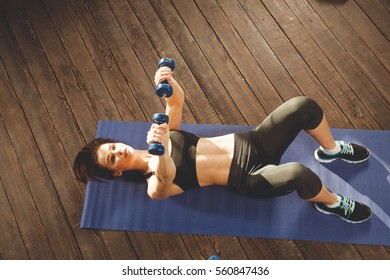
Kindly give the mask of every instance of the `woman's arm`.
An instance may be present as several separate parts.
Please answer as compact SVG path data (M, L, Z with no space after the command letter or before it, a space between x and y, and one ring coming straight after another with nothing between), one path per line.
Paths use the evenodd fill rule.
M155 162L150 165L156 165L155 175L150 177L148 180L148 185L147 192L150 198L154 200L161 200L166 198L172 196L182 193L184 191L179 187L172 182L175 177L176 169L174 165L170 156L166 154L162 156L156 156L151 160Z
M148 188L147 193L152 199L159 200L175 195L182 193L184 191L179 187L173 183L173 181L176 175L176 168L174 163L168 152L169 138L169 126L165 123L160 125L154 124L152 126L148 133L147 140L148 143L158 142L164 145L166 151L164 155L158 156L153 156L149 163L149 168L155 172L154 176L150 177L148 180Z
M155 81L156 85L160 84L162 81L167 80L170 85L171 85L173 89L173 93L170 98L165 98L167 104L165 113L169 116L169 130L179 130L182 119L183 108L184 104L184 91L174 78L173 79L172 70L168 67L162 67L158 69L155 75Z

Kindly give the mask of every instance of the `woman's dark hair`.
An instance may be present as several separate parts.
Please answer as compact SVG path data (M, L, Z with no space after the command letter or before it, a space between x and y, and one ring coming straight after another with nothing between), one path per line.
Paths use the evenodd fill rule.
M100 166L97 159L97 151L101 145L108 143L114 143L118 141L108 138L97 138L92 141L82 148L75 158L73 168L76 178L81 182L87 183L89 181L98 181L101 179L112 179L115 177L113 175L114 171L104 167ZM146 178L144 174L140 171L136 170L124 171L121 178L127 181L134 182L145 182Z
M92 141L83 147L81 151L77 155L74 161L73 168L75 175L78 180L82 182L87 183L87 181L103 179L113 179L113 171L107 168L102 167L98 164L97 155L97 151L101 145L108 143L115 143L114 139L106 138L97 138Z

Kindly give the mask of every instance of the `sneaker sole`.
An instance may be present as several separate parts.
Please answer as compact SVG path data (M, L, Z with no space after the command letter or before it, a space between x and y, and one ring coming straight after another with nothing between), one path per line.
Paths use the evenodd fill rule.
M356 163L360 163L366 161L370 157L370 153L368 157L362 160L358 161L352 161L341 158L325 159L320 158L317 153L317 150L315 150L314 153L314 157L318 162L323 163L329 163L339 159L349 163L355 164Z
M366 221L370 219L372 215L372 212L371 212L369 217L363 220L359 221L352 221L337 214L330 212L324 210L318 207L316 203L314 203L315 208L320 212L327 215L332 215L336 216L345 221L353 224L358 224Z

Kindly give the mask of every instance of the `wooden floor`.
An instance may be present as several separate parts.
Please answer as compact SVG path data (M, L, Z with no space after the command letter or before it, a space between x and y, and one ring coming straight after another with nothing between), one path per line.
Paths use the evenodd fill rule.
M281 103L295 96L304 95L316 99L325 110L331 127L390 130L390 0L384 0L169 0L1 0L0 8L0 259L204 259L215 252L225 259L390 259L390 247L286 240L134 232L81 230L79 226L83 204L84 186L76 181L72 173L73 159L80 148L94 137L98 120L104 119L138 121L149 121L152 114L164 110L164 104L154 93L153 77L158 59L165 56L173 58L177 65L174 73L186 92L184 122L192 123L256 125Z

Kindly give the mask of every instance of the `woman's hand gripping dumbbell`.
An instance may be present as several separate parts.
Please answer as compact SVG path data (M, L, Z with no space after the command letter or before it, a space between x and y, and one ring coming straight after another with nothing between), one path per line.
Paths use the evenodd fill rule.
M167 115L161 113L157 113L152 116L153 124L151 128L148 133L147 141L149 144L148 150L150 154L159 156L164 155L165 151L164 145L161 143L166 143L167 145L169 138L169 130L168 126L169 118Z
M160 83L157 86L155 90L157 95L160 97L164 97L168 98L172 95L173 91L173 89L171 85L169 84L167 80L165 80ZM168 58L163 58L159 60L158 64L158 68L160 68L164 66L168 67L173 71L175 67L175 63L172 59Z

